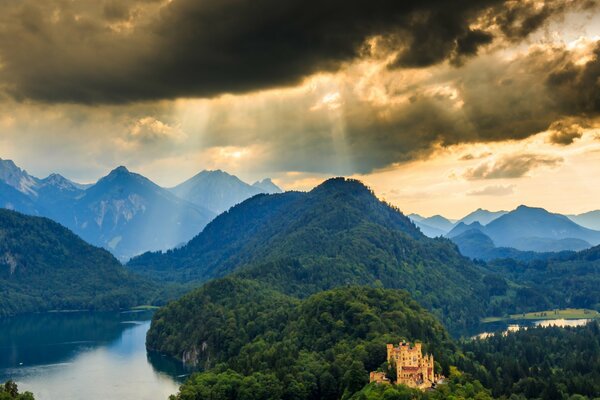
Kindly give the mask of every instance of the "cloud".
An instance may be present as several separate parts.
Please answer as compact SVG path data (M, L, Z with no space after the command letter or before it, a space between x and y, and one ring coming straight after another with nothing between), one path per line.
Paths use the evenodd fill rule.
M580 139L583 135L584 129L579 123L566 121L556 121L549 127L550 135L547 140L553 144L565 146L572 144L576 139Z
M600 41L597 41L590 55L583 57L577 58L565 56L561 61L548 75L545 82L554 95L554 99L558 106L570 115L595 116L600 112Z
M187 137L186 135L179 126L171 126L153 117L147 116L136 120L132 125L129 131L131 138L137 141L145 142L149 143L153 142L166 140L181 141Z
M562 163L563 159L559 157L537 154L518 154L514 155L505 156L494 162L485 162L476 167L469 169L465 172L464 177L469 180L492 179L511 179L523 177L530 171L543 166L550 167L555 167Z
M514 185L496 185L492 186L487 186L481 189L474 190L466 193L469 196L505 196L510 195L514 193Z
M492 153L490 152L483 152L478 154L468 153L460 157L459 161L468 161L478 159L486 158L492 155Z
M77 2L24 0L5 3L0 21L0 85L17 99L32 99L47 102L100 103L119 103L187 97L211 97L226 93L244 93L270 88L296 85L305 78L318 72L337 71L346 64L370 56L394 56L389 68L427 67L448 60L458 66L500 35L516 42L542 26L554 16L583 7L580 1L548 0L540 10L538 1L487 0L448 2L432 0L387 1L339 0L323 1L289 0L186 0L158 1L133 0L94 2Z
M556 121L575 121L585 128L581 121L595 118L594 107L586 106L593 102L594 66L598 63L597 42L583 42L576 49L569 45L546 43L519 48L518 52L491 51L483 53L459 67L443 63L424 68L390 69L389 60L372 57L345 63L338 72L312 76L296 87L268 90L242 95L225 95L210 99L184 99L95 106L72 104L49 104L32 101L0 100L0 121L11 125L2 134L12 134L14 146L26 149L37 157L52 146L59 155L67 150L82 155L84 161L96 156L101 169L124 163L134 167L162 158L187 157L193 152L200 153L209 149L252 148L251 156L237 159L236 164L248 172L261 175L291 171L322 175L365 174L416 159L426 159L444 147L468 143L487 143L523 139L557 126ZM161 3L128 3L129 22L109 23L119 32L140 20L152 21L145 7L166 7ZM575 89L580 90L589 100L578 103ZM89 87L74 79L72 83L78 90ZM49 81L37 86L42 91L56 82ZM113 68L115 58L97 68ZM51 67L57 60L51 57L46 66ZM162 81L149 80L145 88ZM486 154L473 153L472 160ZM579 89L585 81L590 88ZM67 2L73 8L79 2ZM198 163L198 169L207 164Z

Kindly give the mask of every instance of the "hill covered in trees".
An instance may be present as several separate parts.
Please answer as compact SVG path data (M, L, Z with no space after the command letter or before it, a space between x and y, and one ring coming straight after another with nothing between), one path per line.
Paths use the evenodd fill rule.
M559 253L544 258L527 261L520 261L512 259L500 259L489 262L485 267L490 275L500 275L503 279L519 283L515 299L504 299L504 303L497 312L513 313L528 309L545 310L555 308L584 308L600 310L600 257L600 245L580 252L567 252Z
M378 200L368 188L358 181L338 178L329 180L307 193L290 192L282 194L255 196L216 218L198 236L181 248L162 253L148 253L132 260L128 265L134 271L165 281L195 281L199 283L232 273L267 284L283 293L301 297L339 286L354 285L381 285L385 287L405 289L426 308L432 310L454 329L459 329L475 324L484 313L486 304L486 290L480 269L460 254L453 243L444 238L430 239L423 235L409 219L396 209Z
M129 272L107 251L90 245L59 224L45 218L27 216L13 211L0 209L0 316L25 312L78 309L115 309L142 304L148 301L155 288L153 284Z
M159 310L154 317L147 339L147 346L151 349L199 364L205 372L194 375L181 389L177 399L207 398L209 392L213 399L255 398L314 399L338 399L361 390L368 381L368 372L381 367L386 361L386 343L396 343L403 339L423 341L425 350L434 354L438 371L447 373L456 348L443 326L403 291L362 287L345 287L322 292L300 300L276 292L256 282L229 277L212 282Z
M0 400L34 400L34 396L31 392L27 392L19 393L18 387L16 383L12 381L9 381L0 386Z
M460 368L467 372L491 389L494 396L514 399L524 399L539 398L545 400L598 398L600 394L600 327L596 321L585 326L576 328L542 327L520 330L507 335L498 334L484 340L465 341L461 347L469 357L458 359Z

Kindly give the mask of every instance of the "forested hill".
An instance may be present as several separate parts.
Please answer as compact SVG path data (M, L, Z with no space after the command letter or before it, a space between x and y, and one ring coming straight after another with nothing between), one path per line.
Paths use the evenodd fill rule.
M146 303L153 286L145 280L134 276L128 271L107 251L91 246L67 229L57 223L45 218L27 216L8 210L0 209L0 315L50 310L85 309L114 309Z
M360 390L368 381L368 372L382 366L386 360L386 343L396 343L403 339L423 341L425 350L433 353L436 358L438 371L448 370L449 361L456 351L456 347L440 323L402 291L357 287L340 288L316 294L302 301L277 293L255 282L229 277L210 283L163 308L156 313L147 338L147 347L189 361L197 361L206 372L195 375L181 388L181 399L204 398L210 393L217 399L231 398L338 399Z
M479 269L459 254L454 244L445 239L431 239L424 236L411 221L396 209L378 200L368 188L358 181L337 178L329 180L307 193L290 193L255 196L218 217L205 228L203 232L182 248L164 253L148 253L131 261L128 266L135 271L166 280L193 281L201 282L236 272L246 278L265 282L282 292L302 297L318 291L349 284L383 285L384 287L405 289L425 307L436 312L453 330L477 323L486 306L486 292Z

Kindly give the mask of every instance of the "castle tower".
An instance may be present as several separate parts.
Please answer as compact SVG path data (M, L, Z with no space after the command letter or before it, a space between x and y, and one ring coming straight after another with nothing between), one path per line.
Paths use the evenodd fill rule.
M421 342L413 345L409 343L403 342L396 347L391 344L387 344L388 363L395 362L397 370L397 384L403 384L413 388L419 388L424 389L432 386L434 382L434 365L433 356L429 355L423 355Z

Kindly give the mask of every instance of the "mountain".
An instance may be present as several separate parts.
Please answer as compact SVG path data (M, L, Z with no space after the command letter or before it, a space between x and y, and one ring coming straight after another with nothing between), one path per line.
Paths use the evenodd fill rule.
M6 160L0 159L0 180L13 188L26 195L36 195L35 187L36 187L38 183L37 179L31 176L25 171L16 166L12 160Z
M415 221L413 220L414 223L420 230L424 235L430 238L440 237L445 235L446 231L435 228L426 224L422 222Z
M282 189L275 185L270 178L266 178L261 181L256 181L256 182L252 184L252 186L257 188L260 190L264 193L273 194L278 193L282 193Z
M577 215L568 215L567 217L576 223L586 228L596 230L600 230L600 210L595 210L597 211L592 211L585 213Z
M579 239L571 242L577 246L588 246L583 241L593 245L600 244L600 232L581 227L563 215L551 213L541 208L534 208L520 205L518 208L500 217L486 225L484 231L498 246L511 247L521 250L548 251L552 248L558 249L553 251L565 250L564 239ZM554 243L548 239L554 240Z
M141 175L129 171L124 167L118 167L87 189L72 202L71 209L59 216L57 220L70 228L88 242L108 249L119 258L125 259L145 251L171 248L186 242L196 234L214 217L214 213L201 207L180 199L167 190L160 187Z
M53 310L96 309L117 309L146 303L154 287L141 278L136 277L126 270L109 252L89 245L66 228L46 218L28 216L13 211L0 209L0 306L0 316L20 313Z
M13 187L2 181L0 181L0 208L8 209L31 215L39 215L40 213L39 208L31 198Z
M248 279L257 280L285 293L302 297L318 291L350 284L382 284L386 287L408 289L422 305L433 310L454 326L465 326L476 321L485 306L481 273L470 261L460 255L454 244L444 238L430 239L423 235L411 221L396 209L378 200L370 190L358 181L335 178L327 181L307 193L293 192L269 195L259 195L245 201L217 217L202 232L183 247L165 252L148 253L131 260L127 265L134 271L166 281L195 281L199 283L233 273Z
M491 238L485 234L479 229L470 229L450 238L458 247L461 253L469 258L487 261L498 259L510 259L522 261L541 260L556 257L558 253L552 252L545 252L523 251L507 247L496 247ZM565 248L577 247L570 243L568 239L564 239ZM555 251L563 251L561 250L552 250Z
M52 174L44 179L40 179L28 174L26 171L16 166L12 160L4 160L0 159L0 182L12 187L21 193L36 201L39 200L43 201L57 197L58 199L73 198L79 195L83 190L83 186L75 183L58 174Z
M498 218L507 213L507 211L490 211L479 208L464 217L457 222L457 224L462 223L469 225L474 222L478 222L482 225L486 225Z
M208 209L217 214L219 214L233 206L255 195L262 193L278 193L282 191L268 179L250 185L242 181L237 177L220 170L214 171L203 171L191 178L170 190L177 196L189 202Z
M451 231L446 234L446 237L451 238L451 239L464 233L470 231L474 230L478 231L483 232L485 228L480 222L476 221L469 224L462 222L457 223L455 227Z
M600 232L588 229L578 225L563 215L550 213L542 208L534 208L520 205L518 208L501 216L484 226L477 221L470 224L459 222L446 236L454 241L456 237L470 230L478 230L490 238L497 247L506 248L512 248L523 251L547 252L576 251L588 248L595 244L600 243Z
M429 217L423 217L417 214L413 214L407 215L420 229L426 236L431 237L435 237L442 236L449 232L453 228L454 224L450 221L444 217L440 215L436 215Z
M216 215L209 210L181 199L142 176L130 172L124 167L117 168L93 185L83 185L73 182L58 174L53 174L43 179L33 177L9 160L0 160L0 206L28 214L48 217L71 229L85 240L94 245L106 248L120 259L126 259L149 250L168 249L186 242L200 231Z
M472 258L482 258L481 255L489 252L496 248L494 243L491 238L478 229L469 229L452 237L452 241L457 245L461 253L466 256Z

